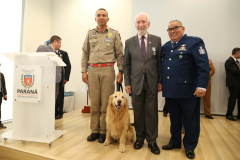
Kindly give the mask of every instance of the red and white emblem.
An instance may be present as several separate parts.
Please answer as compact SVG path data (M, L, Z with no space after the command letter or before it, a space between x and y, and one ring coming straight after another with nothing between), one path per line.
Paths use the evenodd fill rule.
M32 75L24 75L24 83L28 88L32 83Z

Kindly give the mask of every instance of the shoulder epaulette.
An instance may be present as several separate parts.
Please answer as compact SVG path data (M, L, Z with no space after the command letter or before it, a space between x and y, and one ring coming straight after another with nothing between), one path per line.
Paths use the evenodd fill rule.
M112 30L118 32L117 30L110 28Z
M92 31L96 29L94 27L93 29L89 29L89 31Z
M188 37L196 41L201 41L203 40L199 37L191 36Z

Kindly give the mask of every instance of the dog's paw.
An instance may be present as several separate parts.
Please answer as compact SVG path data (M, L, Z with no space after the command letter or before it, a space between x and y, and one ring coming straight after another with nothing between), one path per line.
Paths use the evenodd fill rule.
M126 149L124 145L122 144L120 144L119 149L120 152L122 153L126 152Z
M109 146L107 145L111 144L107 141L105 141L104 144L105 146Z
M126 144L126 145L130 145L131 143L131 141L127 141Z

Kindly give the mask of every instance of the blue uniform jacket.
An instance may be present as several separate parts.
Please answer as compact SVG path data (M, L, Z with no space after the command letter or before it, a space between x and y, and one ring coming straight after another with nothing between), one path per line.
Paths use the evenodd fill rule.
M204 43L202 39L197 37L190 37L185 34L172 49L171 41L167 42L162 48L162 91L163 97L172 98L191 98L195 97L194 93L197 87L207 88L209 77L210 70L208 58Z

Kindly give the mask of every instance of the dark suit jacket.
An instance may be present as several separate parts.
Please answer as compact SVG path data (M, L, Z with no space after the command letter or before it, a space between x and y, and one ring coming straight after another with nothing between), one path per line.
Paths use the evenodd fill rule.
M162 48L162 56L163 54L162 61L163 59L162 66L162 91L163 97L170 98L191 98L195 97L194 93L197 87L207 88L209 77L210 70L208 58L204 43L202 39L197 37L191 37L184 35L172 49L171 41L167 42Z
M124 70L125 86L131 86L132 92L132 94L138 95L141 93L143 85L144 79L144 71L146 74L147 78L150 89L153 94L156 94L158 91L158 83L160 83L161 79L161 62L160 58L161 52L161 38L154 35L148 34L148 36L146 58L143 57L139 43L138 36L135 36L127 40L126 40L125 44L124 63Z
M2 90L1 91L3 95L7 95L6 87L4 75L1 73L0 72L1 82Z
M226 86L229 87L240 87L240 70L238 66L232 57L231 56L226 60L225 64L226 76Z
M71 65L68 54L67 52L59 49L58 52L58 53L62 58L63 62L67 65L63 68L65 68L65 80L69 81L71 70Z

